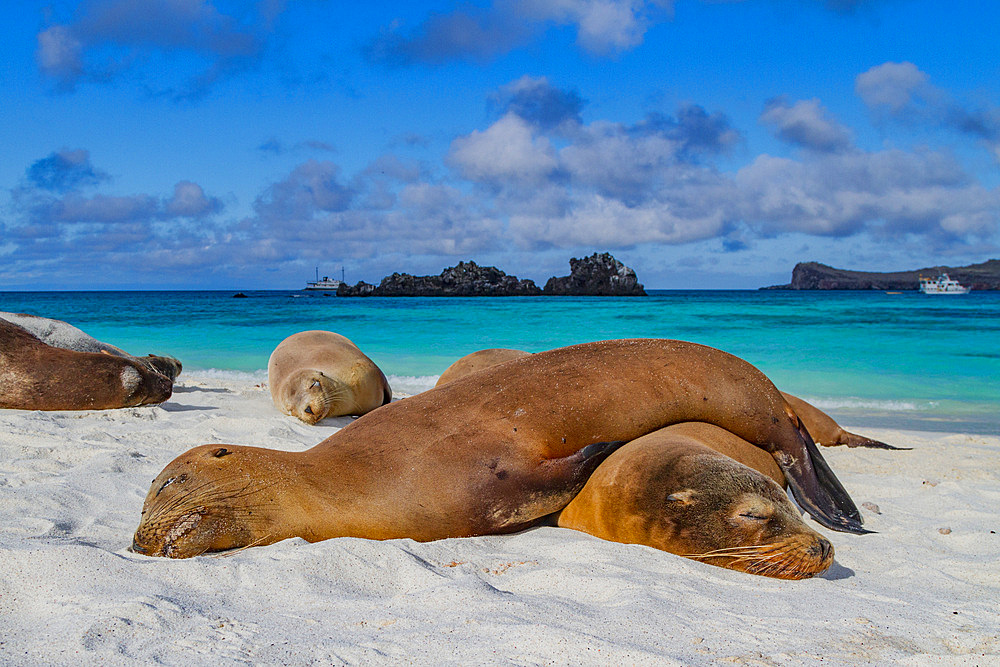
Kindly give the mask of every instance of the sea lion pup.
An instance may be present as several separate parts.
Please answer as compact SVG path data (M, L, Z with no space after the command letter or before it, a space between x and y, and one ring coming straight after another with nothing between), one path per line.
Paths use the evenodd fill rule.
M829 416L818 408L800 398L781 391L783 397L801 420L816 444L828 447L842 445L850 447L878 448L892 450L906 450L913 449L893 446L888 444L846 431Z
M829 541L807 526L780 486L772 479L709 446L700 436L725 442L724 447L733 454L754 457L756 448L714 425L701 424L691 428L668 427L641 437L619 448L599 466L580 492L558 516L558 526L579 530L604 539L629 544L641 544L722 567L783 579L803 579L825 572L833 562L833 548Z
M439 387L463 376L514 359L529 355L530 353L519 350L500 348L491 348L477 351L469 354L456 361L442 373L435 386Z
M388 382L381 370L348 338L332 332L314 330L297 333L283 340L271 354L268 364L268 381L273 402L279 411L297 418L309 424L314 424L325 418L347 415L362 415L390 402L392 397Z
M172 395L172 382L136 359L103 353L80 352L47 345L23 328L0 318L0 408L39 410L75 410L121 408L163 402Z
M46 344L60 348L81 352L103 353L135 360L146 365L156 372L164 375L172 381L181 373L182 363L174 357L149 354L144 357L137 357L126 352L117 347L96 339L75 326L63 321L22 313L0 312L0 318L21 327Z
M717 424L770 451L811 515L836 530L863 533L859 513L773 385L752 365L720 350L681 341L641 339L594 342L537 353L483 370L368 413L309 450L296 453L226 445L205 445L178 456L153 480L134 539L134 549L140 553L178 557L273 542L296 536L312 541L342 536L428 540L506 532L522 529L563 508L580 489L593 470L618 445L676 422L698 420Z

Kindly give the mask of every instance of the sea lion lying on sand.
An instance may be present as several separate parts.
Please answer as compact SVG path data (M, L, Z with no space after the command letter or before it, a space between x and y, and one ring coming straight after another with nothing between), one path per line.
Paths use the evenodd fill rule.
M172 395L172 381L134 358L93 352L79 352L47 345L23 328L0 318L0 408L39 410L75 410L116 408L163 402Z
M823 572L833 563L833 548L829 541L806 525L775 479L738 461L746 460L784 479L773 463L760 457L761 451L724 429L709 424L689 422L661 429L625 444L601 463L577 496L558 515L557 524L616 542L646 545L686 557L745 572L786 579L807 578Z
M390 402L392 395L387 379L380 369L348 338L332 332L314 330L297 333L283 340L271 354L268 364L268 381L274 405L282 412L313 425L324 418L348 415L362 415Z
M799 502L819 522L836 530L864 533L859 512L768 378L745 361L712 348L680 341L643 339L589 343L535 354L489 368L371 412L303 453L224 445L206 445L181 454L156 477L147 496L132 548L139 553L179 557L273 542L296 536L312 541L341 536L427 540L520 530L563 508L576 494L599 463L621 444L674 423L693 420L714 423L768 451L781 468Z
M43 342L51 346L80 352L103 353L130 359L145 364L155 371L165 376L173 382L182 370L182 363L174 357L149 354L143 358L132 355L115 346L99 341L73 325L63 321L28 314L18 313L0 312L0 318L23 328Z
M817 445L827 446L846 445L850 447L861 447L900 450L910 449L897 447L859 435L847 432L830 417L816 407L802 399L781 391L782 395L801 420ZM531 354L520 350L498 348L492 348L471 353L457 360L442 373L435 386L440 386L473 372L526 355Z

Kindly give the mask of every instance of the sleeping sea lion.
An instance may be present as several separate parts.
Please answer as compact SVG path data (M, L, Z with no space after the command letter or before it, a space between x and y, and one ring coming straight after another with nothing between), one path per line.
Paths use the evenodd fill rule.
M144 364L173 381L181 373L182 363L174 357L149 354L144 357L137 357L126 352L117 347L96 339L78 328L66 322L34 315L20 313L0 312L0 318L21 327L46 344L56 347L81 352L103 353L131 359Z
M477 351L469 354L456 361L441 374L435 386L438 387L473 372L531 354L520 350L500 348L492 348Z
M178 557L273 542L295 536L314 541L341 536L427 540L520 530L565 507L603 458L621 444L676 422L699 420L722 426L772 454L799 500L817 521L837 530L863 533L860 514L774 386L751 364L713 348L679 341L643 339L587 343L526 356L470 375L368 413L307 451L289 452L225 445L203 445L179 456L155 478L147 496L133 546L140 553Z
M817 445L828 446L845 445L849 447L879 448L893 450L907 450L912 449L893 446L873 439L846 431L829 416L818 408L802 399L782 391L784 398L803 422L810 435Z
M163 402L172 395L172 381L135 359L102 353L73 351L46 344L23 328L0 318L0 408L39 410L75 410L116 408Z
M760 464L759 450L725 430L707 423L670 426L633 440L610 455L596 470L579 494L558 514L558 526L579 530L604 539L629 544L640 544L719 566L782 579L802 579L822 573L833 563L833 548L829 541L807 526L776 481L731 457L746 457ZM729 455L722 454L715 448L720 445Z
M391 401L392 395L388 382L381 370L348 338L332 332L314 330L297 333L283 340L271 354L268 364L268 381L273 402L280 411L313 425L324 418L348 415L362 415Z

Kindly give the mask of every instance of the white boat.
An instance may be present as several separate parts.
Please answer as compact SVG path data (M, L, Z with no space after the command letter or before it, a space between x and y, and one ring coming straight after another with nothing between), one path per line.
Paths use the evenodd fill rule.
M950 278L947 273L942 273L937 279L920 277L919 279L920 283L919 290L926 294L965 294L969 292L971 288L960 285L958 281Z
M307 286L303 289L314 291L329 291L336 292L343 281L329 278L328 276L324 276L320 281L317 266L316 281L307 281ZM342 276L343 274L343 266L342 268Z

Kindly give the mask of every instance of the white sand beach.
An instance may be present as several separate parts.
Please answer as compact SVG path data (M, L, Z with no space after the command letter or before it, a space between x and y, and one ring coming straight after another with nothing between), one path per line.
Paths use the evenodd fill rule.
M423 543L342 538L313 544L297 539L223 556L176 560L141 556L128 550L150 482L169 461L190 447L215 441L301 451L317 443L350 421L332 418L313 428L277 412L260 380L182 374L171 399L160 406L93 412L0 411L0 664L393 664L886 665L1000 665L1000 437L872 429L854 429L913 451L824 448L823 453L862 510L871 535L833 533L809 521L836 546L836 564L820 578L784 582L722 569L644 547L611 543L565 529L544 527L513 535Z

